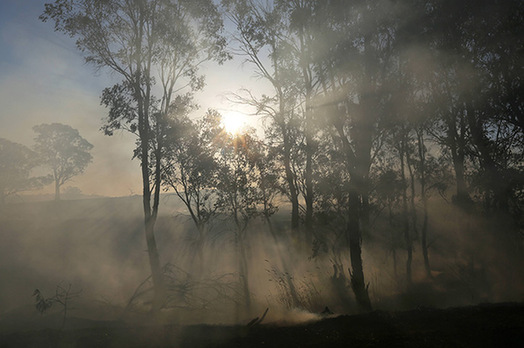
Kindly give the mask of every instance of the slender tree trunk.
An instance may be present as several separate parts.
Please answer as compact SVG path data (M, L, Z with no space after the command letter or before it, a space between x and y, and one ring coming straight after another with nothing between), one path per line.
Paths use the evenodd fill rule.
M302 82L304 87L305 97L305 128L306 150L306 157L305 180L306 189L305 196L306 209L305 224L305 241L307 246L311 245L313 232L313 204L314 200L313 181L313 160L314 144L313 134L314 130L313 119L313 111L311 105L311 99L313 91L312 80L312 73L310 63L310 56L308 50L312 43L308 32L304 30L304 27L299 27L298 34L300 45L300 56L299 61L302 71ZM302 5L298 5L296 9L302 9Z
M156 217L149 215L144 218L145 226L145 232L147 248L153 283L155 295L153 301L152 311L157 312L161 309L165 296L165 286L163 277L163 273L161 268L159 255L155 237L154 234L154 229L156 222Z
M447 122L448 124L448 141L452 158L454 170L455 171L456 187L457 191L455 200L459 205L463 206L471 201L467 188L465 177L464 163L465 159L465 148L466 144L465 135L465 127L464 118L461 114L459 122L460 132L457 126L457 121L455 116L449 118Z
M311 93L310 86L306 86L307 89L306 94L305 108L306 118L306 161L305 176L306 194L305 199L306 205L305 228L305 241L307 246L310 246L312 242L313 228L313 204L314 200L313 183L313 154L314 150L313 139L313 125L312 112L310 104Z
M431 273L431 269L429 259L427 238L428 222L428 201L426 193L426 169L425 154L426 150L424 142L423 133L423 129L417 129L417 138L418 152L420 164L419 172L420 174L421 197L423 206L423 222L421 232L421 247L424 260L424 264L427 276L430 278L432 277Z
M145 114L143 112L140 116L139 128L141 126L140 136L141 140L141 161L143 192L143 202L144 220L145 234L149 260L154 290L154 296L152 308L152 312L159 312L164 301L165 297L165 287L158 250L154 234L154 229L156 222L158 205L157 196L154 200L154 208L152 212L151 203L150 174L149 163L149 123Z
M393 223L392 203L390 199L387 199L388 207L388 217L390 229L391 243L391 248L393 260L394 275L396 279L398 274L397 269L396 247L396 240L393 228L392 229Z
M53 169L53 170L55 185L55 201L59 201L60 199L60 178L58 177L57 168Z
M292 207L291 218L291 230L295 235L298 230L299 226L299 211L298 196L295 184L294 175L291 169L290 149L286 149L284 156L284 165L286 177L286 181L288 185L290 195L290 199ZM287 148L286 144L283 145Z
M59 201L60 199L60 187L59 180L57 179L55 179L55 201Z
M350 258L351 262L350 279L352 289L355 295L358 307L360 312L367 312L371 311L371 303L369 297L368 290L364 278L362 258L361 245L362 238L359 223L359 193L354 189L350 189L349 196L349 216L347 230L347 237L350 250Z
M405 156L406 154L406 162L408 170L410 177L410 192L411 190L410 199L411 217L413 233L416 239L418 237L418 230L417 225L418 225L416 208L415 201L416 190L415 189L415 175L413 169L413 165L409 151L406 151Z
M412 282L412 240L410 235L409 226L409 220L407 192L407 185L405 171L405 139L402 139L399 148L400 161L401 167L400 169L401 173L401 177L403 185L402 194L403 216L403 223L404 235L406 246L407 255L406 266L406 277L407 285L410 286Z
M457 194L456 199L458 203L464 203L470 200L466 184L464 172L464 153L458 150L456 155L452 155L456 180L457 190Z
M350 251L351 268L350 272L350 280L352 289L355 295L359 311L366 312L372 310L367 287L365 283L363 269L361 244L362 240L362 232L360 228L361 197L360 194L364 182L362 162L357 160L355 154L352 150L350 142L344 133L343 127L339 124L335 124L335 127L343 144L344 150L346 153L346 166L351 178L351 186L348 193L348 222L346 230L346 236Z
M312 160L313 152L311 143L312 141L311 136L306 136L306 150L307 148L306 163L305 179L306 189L306 195L305 199L306 203L305 230L305 239L306 245L310 246L312 242L313 228L313 203L314 199L313 194L313 185Z
M485 183L485 190L492 193L492 201L490 202L488 197L486 197L487 205L497 210L507 212L509 208L508 202L509 196L507 187L508 183L500 176L497 166L490 153L490 144L485 135L481 121L477 119L471 100L466 103L468 124L471 132L473 142L478 150L482 168L484 172Z

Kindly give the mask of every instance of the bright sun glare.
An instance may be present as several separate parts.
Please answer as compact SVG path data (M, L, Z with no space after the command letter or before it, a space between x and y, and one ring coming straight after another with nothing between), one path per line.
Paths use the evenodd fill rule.
M246 116L240 112L234 111L228 111L223 114L222 119L222 123L226 131L231 134L235 134L240 132L246 125Z

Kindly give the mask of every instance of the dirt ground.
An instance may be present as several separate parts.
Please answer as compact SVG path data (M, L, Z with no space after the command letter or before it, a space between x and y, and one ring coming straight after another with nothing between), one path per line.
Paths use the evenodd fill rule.
M132 327L112 322L101 323L91 328L68 330L50 330L23 331L0 335L0 347L196 347L448 347L522 347L524 343L524 303L507 303L503 304L486 304L468 307L441 309L422 308L415 310L400 312L391 312L377 311L367 314L335 317L300 325L291 325L262 324L254 327L209 325L177 326L168 325L158 326L136 326Z

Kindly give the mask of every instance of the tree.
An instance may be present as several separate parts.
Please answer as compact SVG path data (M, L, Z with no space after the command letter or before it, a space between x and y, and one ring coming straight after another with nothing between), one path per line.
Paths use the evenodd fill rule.
M80 136L79 131L67 125L56 123L33 126L33 129L36 134L34 149L43 165L47 167L51 168L55 186L55 200L60 200L60 187L75 176L82 174L87 166L92 160L92 155L88 152L94 147L87 140Z
M277 151L277 157L284 168L285 193L291 204L291 229L293 233L297 233L299 228L300 194L298 185L299 173L294 169L300 165L300 160L296 159L301 144L299 127L300 123L300 116L296 109L297 105L298 92L296 88L296 82L299 72L293 61L289 29L289 21L277 7L266 3L241 0L223 0L229 16L236 28L236 34L233 38L238 43L238 55L244 57L246 62L252 65L255 69L255 74L270 83L274 90L274 95L270 96L264 95L260 98L255 97L251 92L247 91L247 97L239 97L238 101L255 107L258 114L268 118L271 124L268 128L267 137L269 141Z
M327 3L323 9L319 9L316 22L320 23L320 34L315 41L320 50L316 62L316 72L323 77L320 81L324 90L324 98L317 101L316 106L335 130L345 162L346 170L350 177L348 189L348 215L346 233L350 251L351 271L351 285L361 311L370 311L371 305L364 278L362 258L362 236L369 228L369 213L370 169L373 163L377 145L382 134L380 126L386 113L385 102L390 94L386 83L395 64L393 46L398 16L402 11L402 4L398 3L389 4L364 1L353 3L335 1Z
M218 211L232 222L235 246L239 268L239 278L245 301L245 308L249 312L251 308L251 298L249 288L248 243L247 236L249 223L262 213L256 208L264 202L260 190L260 172L256 169L257 141L253 130L244 133L224 138L220 155L217 161L217 199L216 204Z
M217 166L215 156L219 150L215 143L217 139L223 135L224 131L220 123L220 114L213 110L209 110L201 121L194 122L184 115L174 119L172 130L168 135L166 145L166 154L163 159L163 166L164 186L168 189L173 189L178 197L185 205L198 232L196 240L196 248L199 259L201 275L204 267L204 251L210 220L215 214L216 209L214 205L216 197L215 188L215 179Z
M198 75L198 67L207 60L215 59L221 62L230 57L224 50L226 42L220 35L223 26L221 18L212 0L109 0L105 1L87 0L57 0L53 3L47 4L40 18L44 21L51 20L55 22L55 30L76 38L76 47L86 55L85 60L99 69L107 68L123 80L102 92L102 104L110 109L106 124L101 128L110 136L114 131L122 129L129 131L137 136L137 146L134 157L140 160L142 177L144 222L146 240L155 294L152 309L158 311L166 294L154 232L160 202L161 180L161 167L165 138L169 124L166 120L177 103L186 103L192 96L192 92L203 87L203 76Z
M36 154L31 150L25 146L17 143L12 142L4 138L0 138L0 204L5 203L5 198L18 192L37 188L46 182L48 178L44 177L31 177L31 170L38 164Z

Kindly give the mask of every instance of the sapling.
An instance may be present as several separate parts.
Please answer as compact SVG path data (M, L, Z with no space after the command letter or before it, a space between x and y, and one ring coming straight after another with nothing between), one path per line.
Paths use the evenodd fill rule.
M42 316L49 309L56 303L62 306L62 315L63 313L61 329L64 327L70 302L72 299L78 297L83 290L71 291L72 285L70 284L66 287L64 287L59 284L56 287L55 294L53 297L45 298L42 293L39 289L35 289L33 295L36 301L35 306Z

